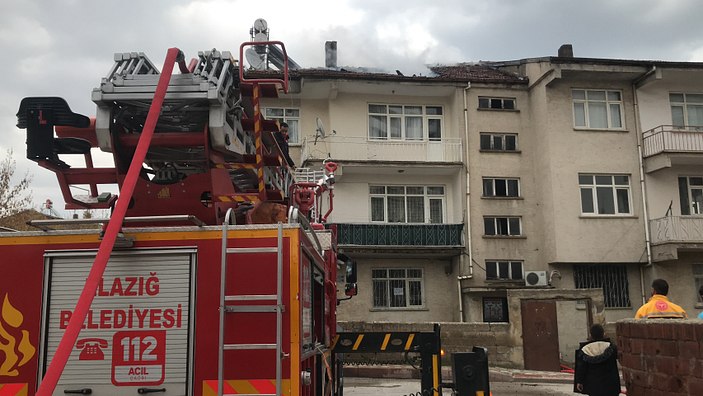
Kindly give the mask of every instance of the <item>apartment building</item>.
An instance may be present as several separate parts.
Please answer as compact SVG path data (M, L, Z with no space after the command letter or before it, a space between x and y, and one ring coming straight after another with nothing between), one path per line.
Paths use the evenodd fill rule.
M703 138L697 137L703 127L703 64L582 58L574 57L570 46L563 46L556 57L432 67L430 76L407 76L334 68L294 71L290 94L261 102L267 117L287 121L293 131L292 152L299 166L317 168L328 158L340 163L331 223L337 227L341 249L359 263L359 295L339 308L342 320L419 322L426 321L510 322L507 295L513 289L563 289L565 300L546 304L559 333L578 340L583 334L568 334L574 323L586 324L585 303L569 300L570 290L603 288L607 321L630 317L649 294L649 282L662 276L672 283L671 297L693 313L701 306L696 291L703 282L703 260L696 259L703 246L703 227L698 216L703 210Z
M669 280L671 287L670 296L688 310L689 316L695 317L703 307L698 291L703 284L703 198L703 114L703 63L656 62L647 65L647 71L636 83L636 90L642 134L642 153L647 205L647 219L649 223L651 255L648 278L661 277Z
M465 178L463 137L465 132L461 106L462 96L457 96L456 81L333 69L304 69L292 73L292 91L280 99L261 102L265 115L285 121L298 131L290 145L297 165L317 170L327 158L340 164L336 177L333 211L328 222L337 228L339 244L343 252L357 261L359 295L339 306L339 316L345 320L378 321L382 320L415 322L457 320L458 291L456 278L459 272L461 256L465 252L464 205Z

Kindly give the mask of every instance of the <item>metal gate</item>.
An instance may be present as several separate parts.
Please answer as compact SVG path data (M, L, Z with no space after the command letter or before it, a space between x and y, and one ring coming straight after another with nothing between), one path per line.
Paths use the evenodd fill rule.
M556 302L553 300L521 300L523 348L525 367L526 370L559 371L560 369L558 328L557 321Z

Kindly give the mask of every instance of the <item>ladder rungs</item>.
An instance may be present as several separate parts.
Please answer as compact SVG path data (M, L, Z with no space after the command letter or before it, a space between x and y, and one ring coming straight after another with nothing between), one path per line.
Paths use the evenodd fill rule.
M232 313L236 312L253 313L274 313L278 311L278 306L265 305L261 306L254 306L249 305L249 306L225 306L225 312ZM280 311L283 312L282 306Z
M225 301L269 301L267 300L276 301L277 299L277 295L273 294L271 295L233 295L225 296Z
M277 345L275 344L224 344L224 350L255 350L272 349L276 349Z
M278 247L255 247L253 248L227 248L226 252L229 254L235 254L256 253L274 253L278 252Z

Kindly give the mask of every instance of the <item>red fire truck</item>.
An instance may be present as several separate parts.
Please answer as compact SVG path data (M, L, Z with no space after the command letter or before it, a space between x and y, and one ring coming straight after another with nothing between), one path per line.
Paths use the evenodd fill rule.
M73 112L63 99L56 97L23 98L17 115L19 128L27 130L27 157L55 173L68 210L109 210L110 219L52 219L31 221L37 232L0 232L0 396L81 394L112 395L155 394L164 395L341 395L344 354L413 353L420 365L422 394L438 396L443 386L453 387L462 394L489 394L485 351L455 360L456 385L442 383L439 325L431 332L393 332L359 333L337 331L336 304L356 294L355 262L337 250L335 229L324 225L332 210L336 164L327 160L321 170L291 169L286 160L287 148L276 121L263 119L259 104L261 97L273 97L288 90L288 59L282 42L258 41L241 44L238 60L227 51L202 51L188 65L180 49L170 48L161 71L142 53L116 53L113 66L91 94L97 110L94 119ZM278 71L246 73L241 60L246 52L248 58L271 61ZM112 155L112 167L96 167L91 153L97 148ZM108 192L104 185L119 185L119 194ZM486 368L477 371L477 361ZM181 73L172 74L176 64Z
M321 171L291 170L275 137L279 124L261 117L259 98L288 91L286 50L280 42L243 43L239 60L246 47L283 54L281 71L273 78L247 79L239 61L228 52L204 51L187 65L180 50L170 49L161 72L141 53L116 54L113 67L91 95L97 107L95 119L73 113L64 99L52 97L24 98L18 113L18 126L27 130L27 157L56 174L68 210L110 209L111 220L82 219L34 221L37 231L0 234L0 395L49 395L70 394L129 395L137 394L190 395L255 394L284 395L338 395L340 368L331 348L336 336L337 273L345 275L350 260L336 251L334 230L326 230L323 224L331 211L335 164L329 161ZM91 152L95 147L112 154L113 167L95 167ZM118 184L120 194L103 192L103 185ZM69 164L71 156L80 158L84 165ZM348 294L353 296L356 284L348 283ZM171 73L177 63L181 74ZM74 187L89 194L76 195Z

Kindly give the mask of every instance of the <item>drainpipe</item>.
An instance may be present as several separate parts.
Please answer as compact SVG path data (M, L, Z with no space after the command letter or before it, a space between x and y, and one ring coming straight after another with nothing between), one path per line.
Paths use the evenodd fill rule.
M469 81L463 91L463 102L464 106L463 110L464 120L464 129L466 138L465 143L466 185L466 190L465 197L466 207L465 211L466 215L466 240L469 269L469 274L467 275L463 274L463 267L461 273L457 278L459 317L459 322L464 322L462 289L461 282L463 280L473 278L473 265L471 229L470 198L470 182L469 159L469 143L468 106L468 92L471 87L471 83Z
M645 238L647 257L647 265L640 265L640 279L642 299L642 304L646 303L647 299L645 292L644 273L644 268L648 268L653 266L651 247L651 240L650 236L647 197L645 183L643 160L643 153L642 146L643 140L640 116L639 115L639 107L637 91L637 86L649 76L656 71L656 66L652 66L652 68L633 81L632 86L635 115L635 131L637 135L637 141L639 168L640 183L642 196Z

